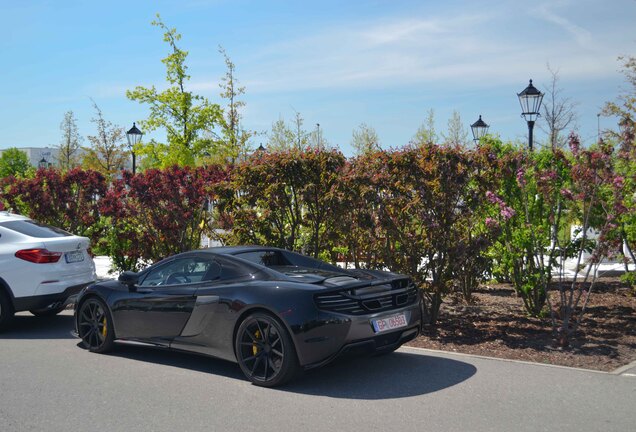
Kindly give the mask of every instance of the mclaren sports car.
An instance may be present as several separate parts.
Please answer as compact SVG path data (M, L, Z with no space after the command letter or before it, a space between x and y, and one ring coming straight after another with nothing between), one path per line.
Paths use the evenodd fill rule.
M87 287L80 293L75 310L76 332L89 351L104 353L114 348L116 342L132 342L208 355L236 362L246 377L256 385L271 387L286 383L300 371L322 366L347 353L390 353L418 335L421 321L420 297L417 289L408 277L394 273L368 270L348 270L289 251L270 247L245 246L212 248L182 253L163 260L138 273L124 271L117 280L99 282Z

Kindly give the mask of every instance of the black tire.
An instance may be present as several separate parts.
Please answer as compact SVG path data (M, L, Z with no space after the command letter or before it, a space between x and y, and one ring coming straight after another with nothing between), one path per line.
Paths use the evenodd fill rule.
M14 315L14 309L12 304L8 296L1 287L0 290L0 331L6 328L12 319Z
M37 317L49 317L54 316L66 309L66 306L60 306L62 307L48 309L44 309L30 310L29 312L33 315Z
M238 363L245 376L255 385L266 387L274 387L282 385L294 378L300 369L295 349L289 333L279 321L271 315L259 312L248 316L240 325L237 331L235 339L235 350Z
M85 348L92 352L101 353L105 353L111 351L114 346L114 333L111 314L104 302L96 297L91 297L82 302L78 309L77 318L78 333Z

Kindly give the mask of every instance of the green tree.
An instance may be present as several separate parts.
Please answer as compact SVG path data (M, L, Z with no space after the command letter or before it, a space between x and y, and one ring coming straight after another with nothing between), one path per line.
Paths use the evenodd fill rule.
M634 122L636 115L636 57L628 56L630 57L619 57L619 60L623 62L623 66L622 71L628 83L632 87L627 89L624 93L620 95L616 101L612 102L607 102L603 110L603 114L611 116L616 116L622 119L626 118Z
M567 134L563 133L569 128L575 128L577 116L576 111L576 103L570 99L562 96L562 90L559 85L560 76L558 70L553 70L548 63L547 68L551 76L551 80L550 84L546 89L544 101L542 108L543 113L541 120L538 124L539 128L548 134L550 147L553 151L558 148L564 148L567 143Z
M166 80L169 87L160 92L153 85L149 88L140 86L126 92L127 98L149 106L150 113L148 119L139 123L148 132L163 128L167 134L167 143L159 143L153 139L148 143L138 145L137 152L157 161L157 165L164 167L176 164L181 165L194 165L196 158L219 153L218 143L208 137L214 127L222 121L222 112L218 104L213 104L206 98L186 90L186 84L190 77L187 73L186 57L189 53L176 46L181 37L175 28L169 28L157 13L157 19L151 24L164 30L163 40L170 46L171 53L161 61L166 67Z
M275 152L288 150L294 147L294 131L286 124L285 120L281 117L272 124L271 130L268 134L268 143L267 145L268 151Z
M0 157L0 178L4 178L10 176L21 177L25 177L33 170L30 164L26 153L16 148L10 148L3 151Z
M58 146L59 151L57 159L57 163L60 169L67 171L71 169L77 165L79 161L79 155L82 138L79 134L78 129L73 111L68 111L64 114L64 118L60 125L60 129L62 133L62 137Z
M355 151L355 155L359 155L380 150L379 138L374 128L364 123L361 123L356 130L353 131L352 136L351 145Z
M295 116L293 125L288 125L282 117L273 123L271 130L268 134L268 151L273 152L283 151L293 149L301 151L310 146L310 138L311 134L306 131L303 127L304 120L302 116L299 112L295 112Z
M220 46L219 51L223 57L226 67L226 72L219 85L222 91L219 95L228 102L225 111L225 115L221 117L219 123L221 128L222 136L220 142L223 148L219 149L222 154L220 156L229 160L233 163L239 158L245 158L249 151L248 140L257 133L247 130L241 128L241 121L242 117L240 110L245 106L245 102L237 98L245 94L245 86L238 86L238 80L235 74L235 65L231 60L224 48Z
M324 137L324 132L323 128L321 128L319 123L316 123L316 129L312 132L307 134L308 141L307 143L309 147L316 149L321 151L329 148L330 146L328 141Z
M427 116L425 122L419 127L415 135L413 136L412 141L415 145L420 146L426 144L433 143L437 143L439 138L436 132L435 127L435 118L433 109L428 109Z
M628 209L620 218L620 225L621 236L624 243L627 258L636 263L636 57L619 57L623 64L622 71L629 86L615 101L606 103L602 112L607 116L614 116L619 118L620 133L609 133L620 143L616 164L617 173L624 179L625 187L625 205ZM636 290L636 273L632 272L627 278Z
M446 134L442 133L444 144L449 145L455 145L466 146L469 142L468 137L468 133L464 127L461 117L458 111L454 111L451 117L448 121L447 130Z
M302 116L299 112L295 112L294 123L295 130L293 132L295 137L293 137L297 150L301 151L309 145L309 135L306 130L303 129L304 120Z
M82 166L87 169L95 170L105 175L112 175L124 167L128 156L124 145L125 133L123 128L115 125L109 121L105 120L102 112L98 105L93 100L93 105L97 115L91 120L95 125L97 134L88 136L90 146L85 148L85 153L82 159Z

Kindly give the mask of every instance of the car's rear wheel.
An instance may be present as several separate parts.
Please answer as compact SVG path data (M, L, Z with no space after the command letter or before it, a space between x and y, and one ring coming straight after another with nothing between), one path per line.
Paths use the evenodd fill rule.
M7 327L8 324L14 315L14 310L10 300L6 293L0 288L0 331Z
M85 347L91 352L104 353L112 350L114 343L114 334L111 316L106 305L100 299L92 297L83 302L80 306L78 313L78 333Z
M254 313L246 318L238 328L235 341L235 348L238 362L241 369L247 378L256 385L267 387L273 387L281 385L287 382L295 376L299 369L298 359L290 336L286 329L273 316L263 313Z
M61 307L53 308L49 308L32 310L28 311L35 316L38 317L47 317L54 316L65 310L66 306L59 306Z

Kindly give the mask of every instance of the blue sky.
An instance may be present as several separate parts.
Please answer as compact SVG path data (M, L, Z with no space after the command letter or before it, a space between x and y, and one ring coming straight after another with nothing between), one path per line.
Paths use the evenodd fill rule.
M147 115L146 107L125 98L125 91L139 85L163 86L165 72L160 59L168 53L160 31L149 24L157 12L183 35L181 46L189 51L190 88L220 104L218 83L226 68L216 47L223 45L236 65L239 81L246 87L244 127L265 132L279 117L291 121L296 110L303 115L308 130L320 123L324 138L350 155L351 131L364 121L376 129L384 148L406 145L432 107L435 111L438 131L443 131L454 109L460 113L467 128L480 114L503 139L524 139L527 130L516 95L531 77L540 89L550 84L546 63L559 70L563 95L577 102L578 130L585 143L596 140L597 114L605 101L613 100L625 86L617 56L636 55L636 0L561 0L528 2L514 1L325 1L316 2L191 0L175 1L111 1L107 2L0 0L0 148L56 145L60 139L59 125L65 111L74 110L82 136L93 134L91 97L95 100L108 120L127 128ZM612 128L612 119L601 118L601 128ZM253 144L266 141L266 137L258 137ZM537 130L537 140L546 138Z

